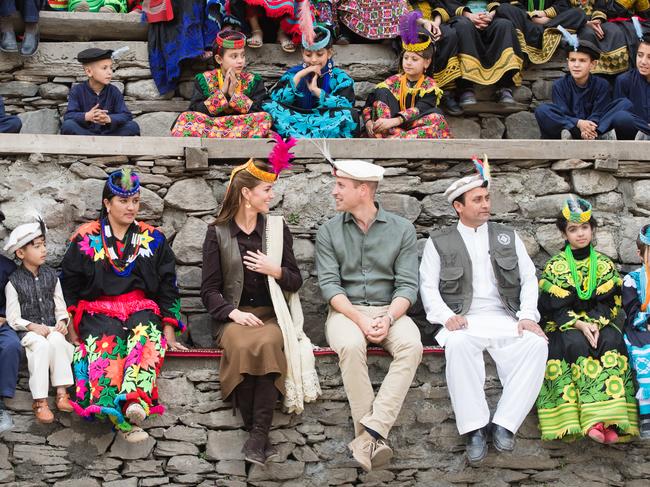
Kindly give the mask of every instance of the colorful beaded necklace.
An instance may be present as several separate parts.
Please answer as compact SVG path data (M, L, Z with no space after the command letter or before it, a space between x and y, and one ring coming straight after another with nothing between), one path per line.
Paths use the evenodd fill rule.
M582 289L582 282L579 274L577 270L576 262L569 244L567 244L565 250L565 257L568 263L574 283L578 297L582 300L589 300L596 288L597 280L597 257L596 252L592 245L590 245L589 260L589 269L587 289L585 290Z

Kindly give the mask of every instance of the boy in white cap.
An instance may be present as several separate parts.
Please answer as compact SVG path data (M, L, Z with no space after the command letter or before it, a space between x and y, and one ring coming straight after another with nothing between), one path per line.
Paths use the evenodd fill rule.
M444 325L435 338L445 348L447 384L459 432L467 435L466 451L470 462L480 462L487 454L487 436L491 432L494 445L498 451L514 450L516 432L534 404L542 384L548 351L547 340L538 323L540 316L537 310L538 287L535 268L521 240L513 229L490 221L489 169L486 157L483 161L473 158L478 174L462 178L451 185L445 194L459 216L458 224L432 233L426 244L420 268L420 291L428 322ZM493 417L490 431L490 412L484 393L485 369L483 354L487 350L495 361L503 392Z
M419 329L405 313L417 299L417 257L415 228L408 220L386 211L375 203L375 192L384 172L382 167L363 161L334 161L326 155L332 166L336 182L332 192L339 214L320 227L316 241L316 259L320 289L330 308L325 327L326 340L338 355L344 387L349 401L356 437L348 446L358 464L366 471L386 465L392 457L392 449L386 445L385 440L397 417L422 357L422 346ZM366 349L369 343L386 349L393 356L390 368L376 396L369 378Z
M39 217L38 221L20 225L13 230L4 249L13 254L21 261L21 265L12 273L5 288L6 302L6 319L10 326L17 332L26 351L30 376L29 385L34 400L32 408L37 420L42 423L52 423L55 417L49 408L47 401L50 382L57 389L56 398L57 410L70 413L72 409L66 389L74 383L71 364L74 347L65 338L69 319L60 283L55 271L44 264L47 255L45 235L47 227Z

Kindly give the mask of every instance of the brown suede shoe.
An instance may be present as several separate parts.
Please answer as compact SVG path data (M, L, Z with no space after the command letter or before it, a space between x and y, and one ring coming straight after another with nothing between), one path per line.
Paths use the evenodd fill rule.
M36 418L38 422L48 424L54 422L54 416L49 407L46 399L38 399L33 401L32 409Z
M393 450L382 440L376 440L375 447L371 458L372 468L377 469L383 467L389 463L393 456Z
M364 471L368 472L372 470L372 458L376 444L376 440L366 431L364 431L352 441L348 445L349 448L354 458Z
M57 394L56 399L56 407L58 411L65 412L72 412L73 408L70 403L70 399L69 394L65 393L63 394Z

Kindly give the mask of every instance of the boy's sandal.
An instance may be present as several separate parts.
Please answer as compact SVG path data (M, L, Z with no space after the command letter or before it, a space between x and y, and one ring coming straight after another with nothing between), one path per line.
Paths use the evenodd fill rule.
M61 394L56 394L56 406L59 411L64 412L72 412L73 408L70 402L70 396L66 393Z
M263 46L263 31L261 30L254 30L251 32L251 36L247 39L247 43L248 47L253 48L259 48Z

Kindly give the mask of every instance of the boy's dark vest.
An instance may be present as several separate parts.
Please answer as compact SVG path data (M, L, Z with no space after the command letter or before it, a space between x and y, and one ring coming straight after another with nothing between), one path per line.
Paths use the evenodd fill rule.
M55 290L58 279L56 271L44 265L39 268L39 275L36 277L29 271L22 266L18 267L16 271L11 274L9 280L17 292L21 311L21 317L33 323L42 324L53 327L56 323L54 297Z
M471 260L463 240L456 226L430 233L431 238L440 256L441 263L439 289L442 299L453 312L459 315L465 315L469 310L473 299L472 276L473 271ZM520 294L521 288L517 254L515 244L515 234L513 229L493 222L488 222L489 247L490 257L497 283L497 288L503 304L508 314L514 317L520 308Z

